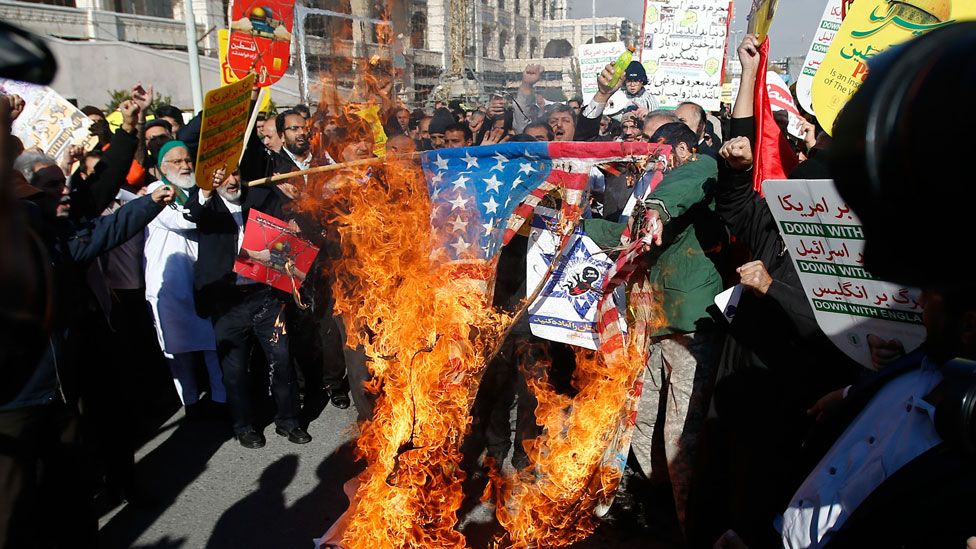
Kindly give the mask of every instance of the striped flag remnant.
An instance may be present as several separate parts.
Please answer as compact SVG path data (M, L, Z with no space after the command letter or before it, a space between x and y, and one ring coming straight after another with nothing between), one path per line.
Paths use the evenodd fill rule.
M425 152L422 156L422 164L433 206L431 221L435 240L435 256L445 261L492 261L525 222L531 220L535 207L548 192L558 191L562 203L560 221L566 228L581 218L588 196L588 179L591 168L598 164L640 160L659 150L661 146L644 143L519 142L488 146L446 149Z

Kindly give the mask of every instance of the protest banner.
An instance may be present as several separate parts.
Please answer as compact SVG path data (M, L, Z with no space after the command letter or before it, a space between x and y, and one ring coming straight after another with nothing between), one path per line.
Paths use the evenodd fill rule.
M211 189L213 173L220 168L224 168L226 173L230 174L237 168L248 132L250 98L256 77L252 74L237 82L209 91L205 98L200 131L200 139L195 166L195 174L197 186L204 189Z
M385 157L386 153L385 145L388 140L382 121L379 114L379 106L375 104L365 103L348 104L349 112L365 121L370 127L374 142L373 154L380 158Z
M242 79L252 71L258 75L257 83L260 88L272 85L284 75L289 63L295 0L265 0L260 4L236 0L229 6L230 32L227 53L228 66L237 77Z
M846 4L852 0L828 0L822 17L814 34L812 42L796 84L796 93L801 107L810 114L815 114L812 103L812 89L814 77L842 23Z
M976 3L971 0L907 0L895 2L887 0L856 0L850 8L820 65L815 75L812 90L813 108L823 129L831 134L835 118L853 94L858 90L868 73L868 63L872 58L891 47L933 30L959 21L976 19Z
M612 261L579 227L566 243L566 249L539 295L528 308L528 319L532 334L543 339L570 344L593 350L597 350L599 342L596 322L598 301L602 297L601 284L607 271L612 265ZM526 261L526 286L529 290L538 287L557 253L561 237L555 229L558 224L558 212L538 206L529 233L529 249Z
M305 278L319 250L309 242L299 237L286 222L252 208L249 213L240 255L235 261L234 272L242 276L295 295Z
M870 350L867 344L867 335L872 334L885 340L898 339L908 352L920 345L925 337L918 289L879 280L863 268L864 234L859 220L839 194L831 180L768 180L763 185L766 199L800 279L804 291L821 329L840 350L864 366L871 368Z
M661 108L674 108L683 101L693 101L707 110L719 110L721 105L723 69L727 43L731 3L727 0L647 0L645 6L640 59L646 70L649 80L649 90L657 99Z
M606 43L586 44L580 45L578 49L578 56L583 104L589 104L598 90L597 77L606 65L614 62L625 50L624 42L604 42Z
M766 38L774 17L778 2L778 0L753 0L751 9L747 19L748 23L747 28L747 32L751 34L756 34L760 45Z
M771 110L775 112L782 110L788 112L789 122L787 128L787 132L794 137L803 139L803 119L794 102L793 97L788 87L782 77L777 73L772 71L768 71L766 81L767 93Z
M240 79L237 75L231 68L228 61L229 36L231 32L227 29L218 29L218 57L221 74L221 85L228 85L240 81ZM271 98L270 94L265 94L262 99L258 101L257 111L267 112L269 109Z
M51 88L13 80L0 79L0 93L7 95L18 95L23 98L25 103L24 110L11 126L11 132L21 140L25 149L36 148L60 162L64 159L70 145L84 145L88 148L93 147L97 139L88 132L92 122L86 115Z

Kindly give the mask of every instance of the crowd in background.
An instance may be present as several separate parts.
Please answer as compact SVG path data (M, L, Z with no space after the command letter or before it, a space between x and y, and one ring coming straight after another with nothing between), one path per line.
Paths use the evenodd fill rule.
M331 285L346 274L327 269L336 239L335 229L292 208L302 191L302 177L260 187L245 184L267 176L374 157L375 134L366 121L322 108L295 107L259 118L236 174L216 173L213 191L197 188L193 166L200 137L200 115L187 120L172 105L152 107L153 87L136 84L119 108L123 122L113 133L102 110L84 106L98 144L88 150L76 147L63 163L21 146L7 133L3 153L17 216L36 238L15 252L42 264L50 275L19 306L44 320L41 340L28 322L4 336L0 434L17 449L0 451L0 547L34 547L40 527L37 506L53 504L77 546L93 546L97 531L90 504L95 491L108 490L137 503L130 418L139 396L127 390L138 368L165 363L188 419L222 417L245 449L264 447L263 415L271 416L275 433L298 445L312 441L301 409L323 399L340 409L355 405L360 419L369 419L374 396L362 387L370 375L363 355L343 346L346 327L332 314ZM869 546L878 528L893 529L881 513L867 514L865 508L895 471L943 443L920 400L944 380L935 365L957 356L974 356L973 327L960 321L976 315L971 296L928 294L925 309L953 300L947 316L959 329L922 350L904 349L898 340L870 339L875 368L900 366L899 375L881 380L834 348L818 326L770 211L752 187L754 136L753 87L759 55L754 35L739 45L743 85L733 108L711 113L691 101L663 111L647 91L648 76L637 61L617 80L612 64L603 69L592 101L547 102L536 89L543 67L526 66L519 89L491 96L484 106L452 101L414 109L398 104L381 113L388 155L513 142L643 141L671 146L669 175L653 189L633 164L592 172L586 233L605 249L614 247L631 219L634 195L652 214L648 274L665 317L651 343L629 466L648 488L639 496L656 503L647 513L673 512L682 541L696 548L716 541L727 546ZM486 466L484 456L522 470L532 466L522 443L538 434L528 377L543 364L570 373L573 353L516 328L506 351L489 367L479 392L465 465L473 473ZM285 220L322 249L302 286L291 295L236 274L233 261L242 255L265 262L261 253L240 247L251 208ZM905 541L948 540L967 528L976 534L975 514L952 493L910 501L931 524ZM495 304L510 311L525 295L526 238L518 237L501 256ZM790 177L829 178L830 139L811 116L802 139L789 142L802 161ZM731 324L714 312L713 297L735 283L746 288ZM835 438L810 442L809 432L854 397L863 409L831 424ZM3 98L5 128L23 106L17 97ZM615 112L606 112L611 96L621 87L628 101ZM894 418L908 400L911 422Z

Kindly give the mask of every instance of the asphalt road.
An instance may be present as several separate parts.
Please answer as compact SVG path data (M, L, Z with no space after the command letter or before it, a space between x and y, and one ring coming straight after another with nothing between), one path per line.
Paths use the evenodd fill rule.
M156 434L137 452L136 479L148 501L140 505L125 504L112 508L103 502L100 524L100 545L104 548L207 549L294 548L312 549L313 543L346 508L347 503L341 485L361 469L352 459L351 444L355 434L355 409L339 410L328 405L308 426L313 442L299 446L275 435L273 426L265 427L266 447L256 450L244 449L231 439L227 423L218 419L186 419L181 408L152 431ZM614 520L600 528L591 538L574 547L664 548L673 546L658 535L632 513L616 511ZM472 549L488 547L493 536L501 531L490 507L477 503L478 486L473 488L469 504L460 512L460 527Z

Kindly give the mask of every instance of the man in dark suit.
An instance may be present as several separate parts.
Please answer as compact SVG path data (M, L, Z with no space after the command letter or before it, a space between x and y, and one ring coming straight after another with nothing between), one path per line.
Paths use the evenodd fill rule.
M350 406L349 389L339 330L331 314L331 284L324 270L325 257L323 250L314 262L314 270L303 284L303 293L309 297L309 308L301 309L289 303L288 319L292 340L292 357L296 363L306 401L317 398L322 391L336 408L344 409ZM304 118L298 111L286 110L275 118L276 129L282 141L281 151L272 154L271 169L276 174L305 170L316 166L334 164L333 158L324 149L317 158L312 152ZM324 231L317 222L297 212L287 212L283 219L294 218L302 231L302 235L324 250L325 244L320 236ZM285 202L295 192L293 179L283 185Z
M284 314L287 296L278 290L242 277L233 272L233 265L241 247L247 217L251 207L263 212L274 212L280 209L279 196L274 190L263 187L242 187L239 178L233 175L225 179L221 170L214 178L224 180L211 191L201 189L186 202L199 231L200 256L195 265L194 288L197 311L200 316L212 318L235 436L244 448L261 448L265 443L264 435L255 429L248 374L249 357L256 341L264 353L271 372L271 389L277 408L275 417L276 433L297 444L306 444L312 439L299 423L299 407L297 385L290 360Z
M311 150L310 135L304 118L296 110L286 110L278 115L275 120L276 129L282 141L282 147L274 156L274 173L285 173L308 169L314 166L334 164L333 158L323 151L323 159L315 158Z

